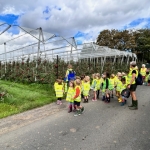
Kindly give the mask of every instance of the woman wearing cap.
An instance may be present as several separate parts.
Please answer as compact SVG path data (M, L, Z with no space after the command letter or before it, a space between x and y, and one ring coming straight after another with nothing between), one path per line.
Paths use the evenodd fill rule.
M144 83L146 74L147 70L147 67L146 69L145 64L142 64L142 68L140 70L140 74L142 75L143 81Z
M138 109L138 103L135 92L137 87L135 80L138 75L138 70L136 68L136 62L134 61L130 63L130 69L128 75L128 87L130 90L131 95L132 99L132 103L129 107L129 109L134 110Z

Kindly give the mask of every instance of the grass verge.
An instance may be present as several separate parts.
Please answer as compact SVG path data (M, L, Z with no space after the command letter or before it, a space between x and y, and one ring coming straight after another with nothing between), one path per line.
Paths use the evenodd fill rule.
M15 114L19 113L35 108L48 104L55 101L56 99L53 88L53 86L48 84L35 84L37 83L29 84L15 83L13 82L0 80L0 90L1 92L6 91L5 93L8 93L1 99L0 106L0 118L2 118Z

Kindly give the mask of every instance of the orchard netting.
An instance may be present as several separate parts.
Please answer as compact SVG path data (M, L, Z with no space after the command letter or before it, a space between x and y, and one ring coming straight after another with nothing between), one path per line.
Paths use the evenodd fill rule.
M137 60L135 53L121 51L103 46L99 46L92 42L77 45L76 40L74 37L65 38L61 36L46 32L43 31L42 28L33 29L22 27L15 25L1 24L0 27L0 75L1 79L4 79L19 82L26 82L51 83L55 82L53 81L60 76L64 78L67 68L68 64L72 64L74 69L79 76L84 74L89 75L96 72L102 73L103 71L107 71L115 73L119 71L127 71L130 60Z

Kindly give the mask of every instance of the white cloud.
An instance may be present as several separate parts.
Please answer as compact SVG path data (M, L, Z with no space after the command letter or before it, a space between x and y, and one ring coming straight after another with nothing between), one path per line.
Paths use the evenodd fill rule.
M64 0L66 1L58 0L37 0L35 4L35 0L25 1L23 2L19 0L15 0L11 1L10 0L6 0L0 3L0 7L1 13L5 14L11 12L9 13L19 14L17 13L24 14L20 16L19 23L23 26L33 28L42 27L46 31L53 33L57 33L63 36L73 36L79 31L86 33L91 36L87 37L91 40L95 39L100 31L104 29L113 29L111 28L121 29L122 27L139 18L145 18L150 17L150 0L145 0L141 2L141 0L125 0L127 1L121 0L94 0L96 1L90 0ZM50 10L46 13L42 12L47 8ZM57 9L60 8L61 10ZM142 23L141 26L142 28Z

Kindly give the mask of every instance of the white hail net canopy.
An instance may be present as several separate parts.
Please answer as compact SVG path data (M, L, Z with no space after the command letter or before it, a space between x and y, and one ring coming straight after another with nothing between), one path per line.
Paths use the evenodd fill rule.
M121 58L122 60L127 57L127 64L128 62L131 57L133 61L137 59L136 54L129 52L120 51L116 49L112 49L105 46L99 46L94 43L95 42L85 43L81 45L77 45L75 40L73 37L65 38L61 36L57 36L51 33L45 32L41 28L33 29L17 26L13 26L3 23L5 24L0 24L0 61L5 62L7 61L22 60L22 58L26 59L30 58L30 60L41 58L46 59L53 61L57 56L62 59L68 62L72 60L75 61L83 60L88 59L102 58L104 63L106 58L111 58L115 60L117 58Z

